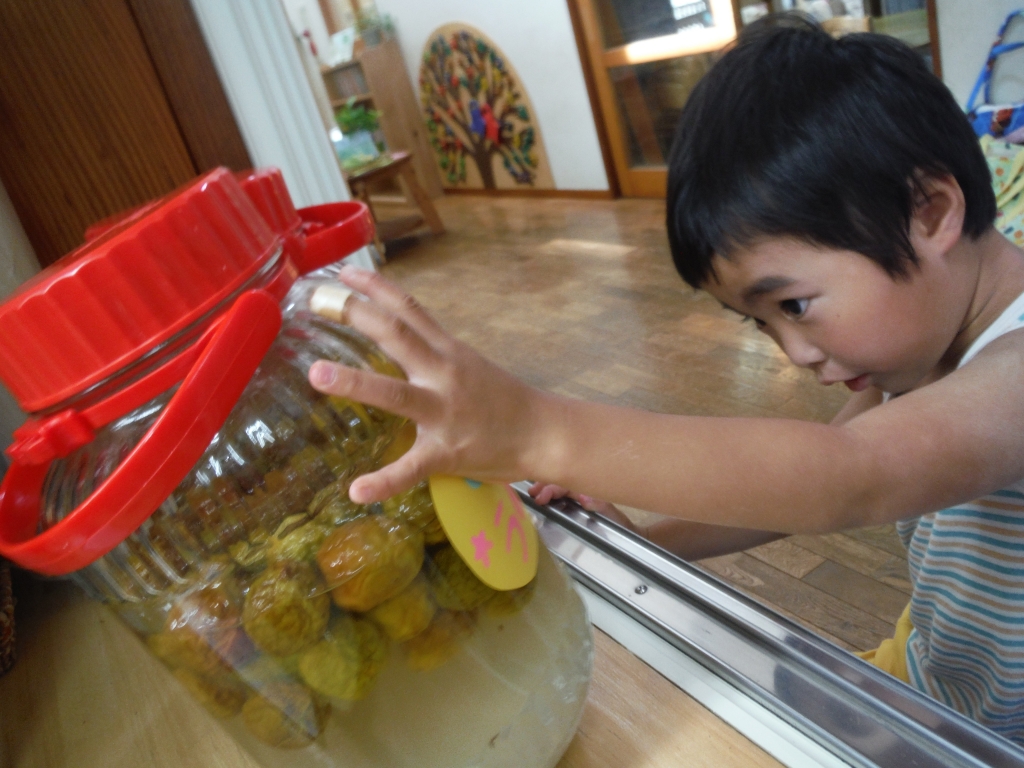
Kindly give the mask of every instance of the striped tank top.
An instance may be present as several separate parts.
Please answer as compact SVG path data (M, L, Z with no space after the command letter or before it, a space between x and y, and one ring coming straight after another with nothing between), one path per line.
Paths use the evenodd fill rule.
M1019 744L1024 744L1024 479L977 500L895 524L907 548L913 590L909 613L914 627L907 644L907 666L911 685ZM1023 294L978 338L959 363L962 367L993 339L1024 326L1024 298Z

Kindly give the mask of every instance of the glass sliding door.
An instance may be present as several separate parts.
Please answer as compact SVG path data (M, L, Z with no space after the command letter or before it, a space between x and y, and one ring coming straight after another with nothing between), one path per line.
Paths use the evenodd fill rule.
M636 197L660 197L665 195L667 172L665 164L677 119L694 85L712 64L718 51L734 39L736 34L735 12L731 0L571 0L576 9L600 107L598 118L603 122L622 195Z

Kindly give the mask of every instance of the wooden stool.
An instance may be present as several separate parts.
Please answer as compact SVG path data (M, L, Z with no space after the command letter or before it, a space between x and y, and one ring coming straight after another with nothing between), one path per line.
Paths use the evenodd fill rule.
M376 224L375 244L383 259L384 253L383 241L398 238L426 225L434 235L445 233L445 228L430 198L418 183L411 161L412 155L405 151L385 153L384 161L375 161L362 170L357 170L347 175L347 180L354 196L369 205ZM372 182L395 178L397 176L403 184L407 200L415 203L422 215L404 216L381 221L373 210L369 194L369 187Z

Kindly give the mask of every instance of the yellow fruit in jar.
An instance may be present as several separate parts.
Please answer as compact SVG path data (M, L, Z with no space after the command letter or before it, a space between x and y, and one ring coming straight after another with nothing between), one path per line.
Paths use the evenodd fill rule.
M240 627L242 608L241 589L229 574L206 575L210 581L198 587L191 588L173 598L161 631L146 638L147 644L156 656L173 669L184 668L206 678L217 679L229 674L234 666L243 662L255 652L251 643Z
M272 564L253 581L245 600L242 618L244 628L257 647L274 656L288 656L310 647L320 639L327 625L330 612L330 599L326 593L324 584L310 565L295 561L280 561Z
M331 590L331 597L338 606L354 611L365 612L397 594L411 582L422 566L424 554L422 534L403 523L381 515L369 515L345 523L334 530L323 543L316 558L323 576Z
M471 636L475 626L475 617L469 612L439 611L427 629L403 644L407 665L413 670L426 671L439 667L456 655L461 649L464 642Z
M518 589L503 591L497 591L495 595L483 605L482 609L487 615L495 617L504 617L513 615L521 611L531 600L535 591L536 577L526 585Z
M410 450L416 440L417 430L415 422L406 422L401 427L392 441L384 451L378 463L382 466L392 463Z
M252 659L236 670L239 677L246 685L258 691L262 689L272 682L298 682L298 669L297 665L298 655L283 657L276 657L263 653L257 653Z
M272 747L285 748L302 748L313 742L322 732L330 712L330 705L321 701L301 684L277 681L268 684L246 701L242 708L242 718L246 727L256 738Z
M367 616L382 628L389 638L400 642L410 639L427 628L438 609L431 598L427 582L419 575L406 589L372 609Z
M204 637L209 637L224 633L237 627L241 620L242 598L233 580L225 576L220 576L186 592L175 598L167 618L165 629L172 631L186 627Z
M330 531L329 526L309 518L305 513L289 517L279 525L273 536L268 539L266 555L268 562L281 561L304 561L312 563L318 549Z
M331 620L325 639L303 653L298 660L299 673L306 684L314 690L327 696L350 701L362 699L369 693L387 658L387 645L381 631L369 621L345 615Z
M229 676L225 675L213 679L197 674L190 670L182 668L175 671L174 675L197 701L216 717L220 719L227 719L239 713L248 696L249 692L245 685L234 675Z
M483 583L475 576L456 551L450 545L436 549L427 560L424 569L432 592L437 604L443 608L459 611L467 611L475 609L494 597L495 591Z
M268 542L269 538L265 532L259 531L251 536L249 540L237 542L228 548L228 552L235 563L241 568L250 572L261 570L266 567Z
M206 640L189 629L172 631L165 631L146 637L146 644L155 655L172 669L184 668L201 675L216 676L231 673L231 667L221 657L220 652Z
M447 542L445 533L437 516L429 491L428 484L424 482L401 494L395 496L383 502L381 507L388 516L405 522L415 529L419 530L423 533L426 544L431 545Z
M326 525L335 527L347 521L370 513L368 508L351 501L348 495L348 482L338 481L328 485L318 492L308 507L307 512L309 516Z

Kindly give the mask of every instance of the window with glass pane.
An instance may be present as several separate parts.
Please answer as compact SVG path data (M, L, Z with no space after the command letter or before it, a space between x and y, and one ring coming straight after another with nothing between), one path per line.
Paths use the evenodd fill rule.
M596 5L603 32L605 48L612 48L647 39L672 35L679 32L714 27L714 18L710 0L597 0Z
M634 167L664 166L681 112L693 88L714 62L715 55L706 53L643 64L610 68L609 74L615 90L622 123L625 130L630 163Z

